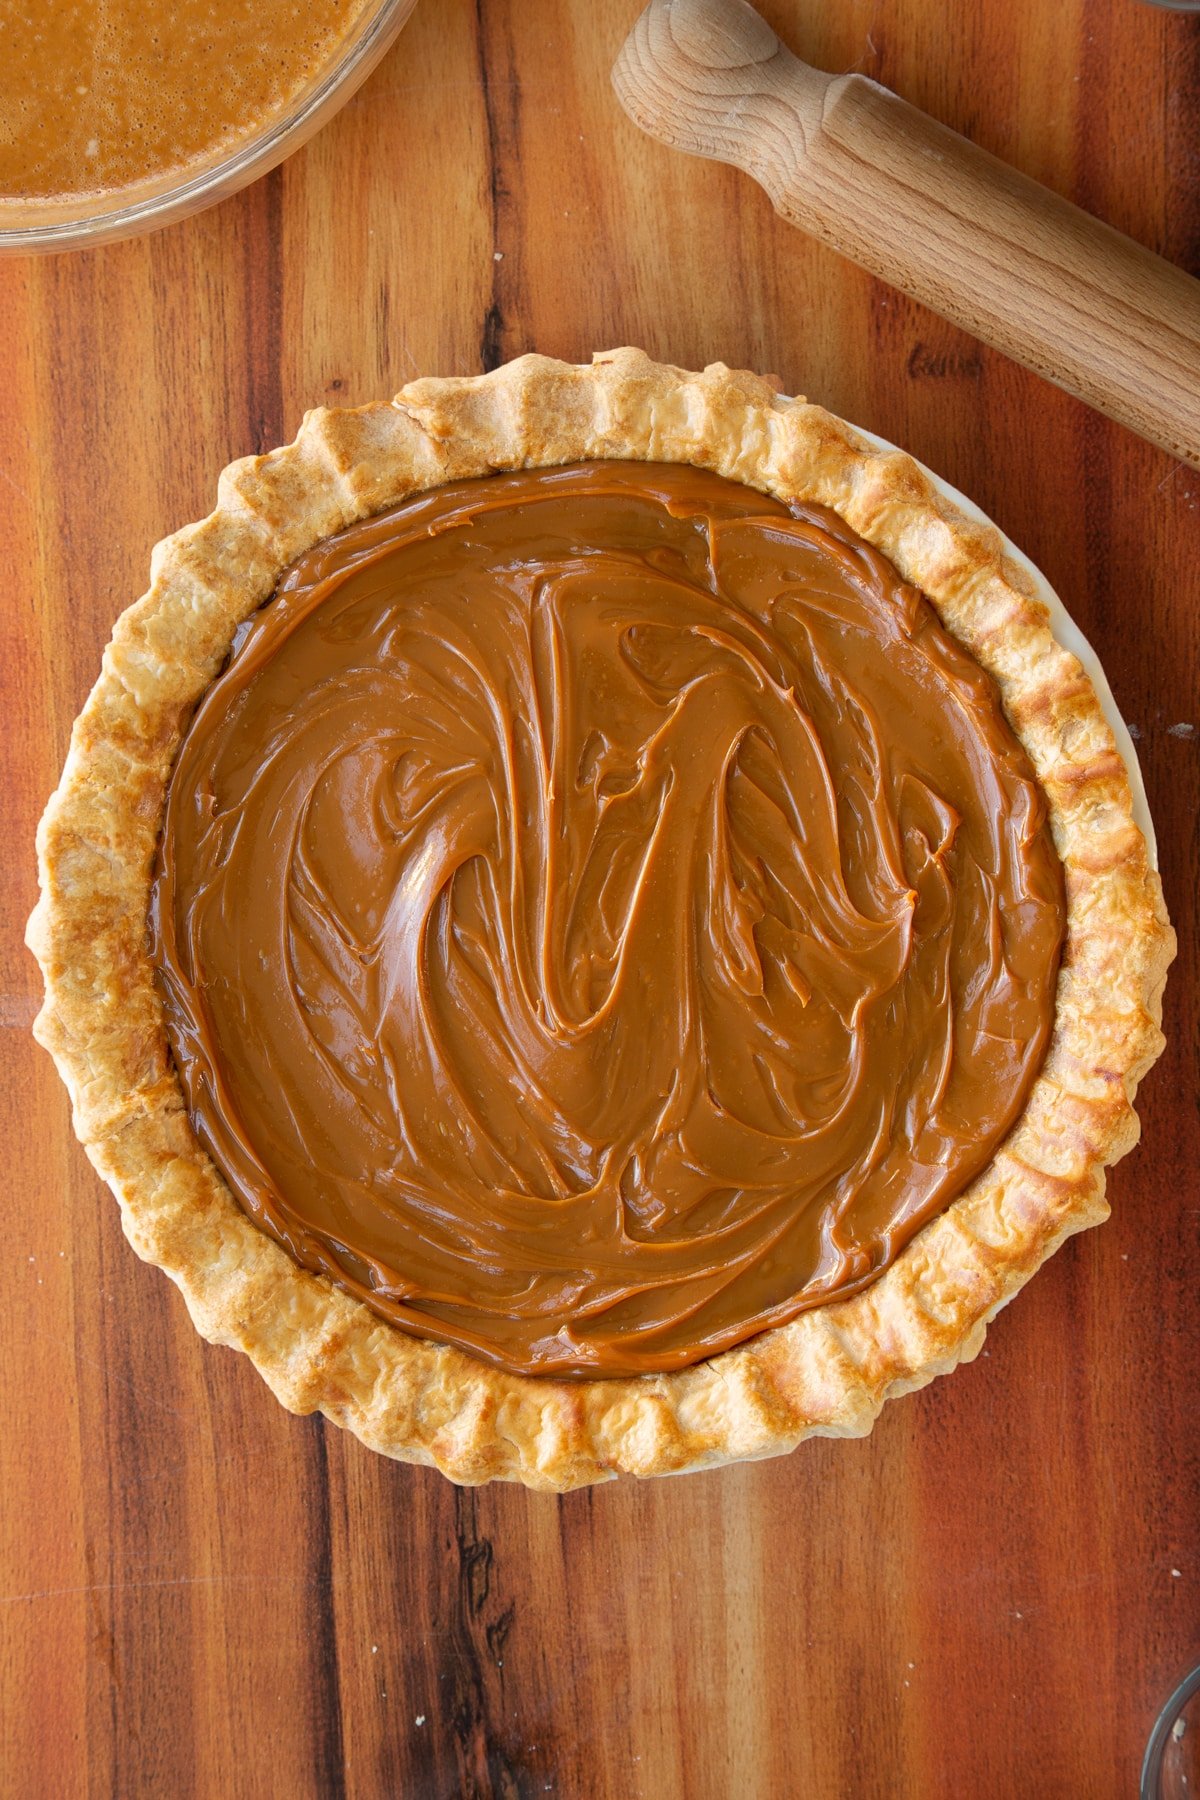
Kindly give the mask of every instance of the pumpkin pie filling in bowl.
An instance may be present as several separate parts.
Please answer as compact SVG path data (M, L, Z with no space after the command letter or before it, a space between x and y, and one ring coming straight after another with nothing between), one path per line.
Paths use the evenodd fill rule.
M323 123L372 69L414 8L415 0L210 0L84 0L30 6L22 0L0 0L0 247L23 251L95 244L163 224L231 193L277 163Z
M906 457L881 454L828 414L718 366L696 377L622 350L581 369L528 357L486 378L411 384L391 406L310 416L296 444L226 471L216 514L159 546L150 594L121 618L39 837L44 895L29 929L49 990L38 1028L72 1088L80 1137L117 1194L133 1245L178 1281L201 1332L246 1350L288 1406L322 1410L377 1448L474 1481L497 1475L562 1489L625 1469L645 1475L784 1450L812 1432L863 1432L885 1400L976 1353L987 1321L1067 1234L1105 1216L1103 1169L1137 1137L1132 1090L1154 1056L1171 933L1097 694L990 531L959 516Z

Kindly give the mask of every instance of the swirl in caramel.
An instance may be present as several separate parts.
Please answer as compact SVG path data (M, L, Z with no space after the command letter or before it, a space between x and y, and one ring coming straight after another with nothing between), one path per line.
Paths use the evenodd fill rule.
M689 466L595 463L447 485L325 541L301 559L239 638L188 729L171 782L151 914L169 1037L196 1131L247 1212L305 1267L325 1273L401 1327L526 1373L599 1375L676 1369L867 1283L984 1168L1021 1109L1049 1041L1064 917L1063 886L1040 791L990 679L941 626L927 601L829 510L777 501Z

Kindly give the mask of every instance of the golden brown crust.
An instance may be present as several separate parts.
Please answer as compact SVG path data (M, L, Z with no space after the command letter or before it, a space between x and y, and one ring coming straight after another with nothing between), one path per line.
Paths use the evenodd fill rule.
M598 356L589 368L528 356L485 377L411 382L391 404L308 414L293 445L231 465L221 477L216 511L155 548L150 592L121 616L38 834L42 894L27 935L44 971L47 1000L35 1027L71 1091L77 1135L118 1198L130 1243L175 1280L202 1335L247 1351L281 1402L298 1413L319 1409L385 1455L437 1466L460 1483L505 1478L560 1491L626 1471L645 1476L785 1451L810 1434L863 1435L889 1396L920 1386L979 1351L988 1321L1069 1234L1106 1217L1103 1170L1137 1141L1134 1090L1161 1048L1161 992L1175 941L1131 806L1128 779L1091 682L1051 634L1046 613L993 530L965 521L906 456L875 452L835 417L721 365L690 375L627 349ZM612 457L690 461L784 498L797 495L830 505L930 597L944 622L998 681L1009 716L1047 792L1067 882L1068 926L1052 1045L1023 1116L986 1172L909 1246L874 1286L678 1374L570 1383L504 1374L455 1349L405 1336L322 1278L306 1273L246 1218L192 1133L169 1054L145 939L148 892L166 784L186 717L224 660L235 626L268 596L285 566L323 536L431 485L501 469Z

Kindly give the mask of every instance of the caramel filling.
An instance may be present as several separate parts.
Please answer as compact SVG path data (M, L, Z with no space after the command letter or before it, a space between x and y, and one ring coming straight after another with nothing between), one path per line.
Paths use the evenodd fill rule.
M1039 789L990 679L940 625L927 601L829 510L777 501L688 466L600 463L467 482L434 491L324 542L293 566L267 607L246 624L186 734L170 788L151 916L168 1031L196 1131L247 1212L305 1267L324 1272L397 1325L523 1372L611 1374L676 1369L868 1283L985 1166L1021 1109L1048 1045L1064 919L1063 883Z
M368 0L154 0L0 0L0 194L29 199L115 190L175 172L181 177L274 121L328 68L344 39L367 11Z

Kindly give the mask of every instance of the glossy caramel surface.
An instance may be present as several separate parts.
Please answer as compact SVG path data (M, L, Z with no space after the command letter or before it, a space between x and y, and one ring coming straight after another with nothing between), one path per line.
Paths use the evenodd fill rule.
M399 1324L528 1372L609 1373L679 1367L869 1281L989 1160L1038 1070L1052 1020L1063 894L1039 791L987 678L888 563L824 508L781 504L692 467L594 464L463 483L433 492L316 547L247 627L192 723L172 780L156 896L157 948L170 1034L198 1132L248 1210L304 1263L334 1276Z

